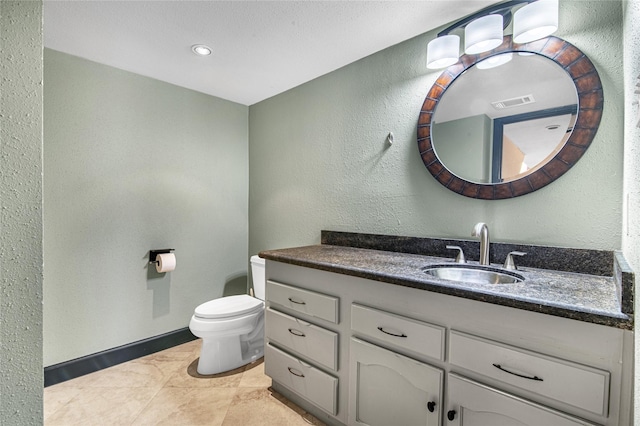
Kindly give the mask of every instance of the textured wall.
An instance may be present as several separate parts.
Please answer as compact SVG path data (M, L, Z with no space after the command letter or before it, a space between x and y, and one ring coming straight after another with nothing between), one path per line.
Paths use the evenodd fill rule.
M45 198L44 231L46 271L44 285L44 366L50 365L188 326L193 310L198 304L220 296L238 281L240 291L246 292L248 224L248 108L244 106L61 53L46 49L44 74ZM174 247L177 259L177 270L163 275L148 271L148 250Z
M624 179L625 211L623 222L623 252L632 267L636 272L640 271L640 107L640 94L638 94L636 85L640 83L640 27L638 23L640 19L640 1L636 0L624 1L624 47L625 111ZM640 393L640 339L640 334L636 328L636 347L635 424L640 424ZM640 311L640 305L636 295L636 312ZM640 279L636 279L636 286L640 285ZM639 294L637 288L635 294Z
M318 243L321 229L421 236L470 238L471 229L477 221L488 222L493 240L601 249L619 249L621 245L621 228L623 133L621 5L618 1L562 1L559 36L578 46L593 60L603 82L605 102L602 124L592 145L578 164L560 179L537 192L510 200L486 201L470 199L453 193L437 183L422 164L416 145L416 129L418 114L426 93L439 74L426 70L426 44L436 35L433 31L370 56L324 76L250 107L250 251ZM394 132L396 142L389 148L384 141L389 130Z
M42 424L42 288L43 272L42 235L42 6L40 1L1 1L0 6L0 119L0 360L0 424L13 426Z

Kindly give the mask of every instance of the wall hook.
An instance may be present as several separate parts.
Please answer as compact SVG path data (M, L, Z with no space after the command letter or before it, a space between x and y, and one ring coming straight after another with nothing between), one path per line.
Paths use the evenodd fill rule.
M387 141L389 145L392 145L394 141L394 136L392 132L389 132L388 136L387 137Z

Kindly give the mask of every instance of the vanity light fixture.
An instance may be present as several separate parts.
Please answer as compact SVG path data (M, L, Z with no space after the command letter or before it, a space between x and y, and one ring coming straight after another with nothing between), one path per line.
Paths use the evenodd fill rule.
M503 16L499 14L490 14L476 19L468 24L465 28L465 54L476 54L491 50L498 46L502 43L503 35Z
M511 22L513 17L514 39L515 43L526 43L548 36L558 29L558 0L514 0L490 6L451 25L439 33L436 39L432 40L427 47L427 68L432 69L444 68L457 62L460 55L460 36L451 33L455 30L464 28L465 46L465 54L477 54L492 50L501 44L503 39L503 31ZM513 13L513 9L525 4Z
M458 35L445 35L440 36L428 43L427 54L427 67L435 69L448 67L458 61L460 40Z
M514 13L513 39L515 43L522 44L543 38L550 35L556 31L558 27L558 0L539 0L523 7Z
M205 45L201 44L196 44L191 47L192 52L199 56L207 56L211 54L213 50L209 47Z

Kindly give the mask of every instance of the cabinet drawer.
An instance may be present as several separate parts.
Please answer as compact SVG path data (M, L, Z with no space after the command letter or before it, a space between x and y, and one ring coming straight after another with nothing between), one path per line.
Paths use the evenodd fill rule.
M302 289L268 280L266 288L266 297L268 301L281 305L292 310L329 321L334 323L338 323L338 306L339 298Z
M444 360L445 336L445 328L360 305L352 304L351 311L351 327L354 332L394 346L439 360Z
M324 410L334 415L337 413L337 393L338 379L327 374L280 350L268 343L265 347L265 373L277 382L295 392Z
M452 364L523 389L605 417L608 413L609 386L610 376L609 372L540 354L455 331L451 331L449 355Z
M272 340L305 357L333 370L337 370L337 356L338 334L297 318L267 308L266 313L265 334L268 340Z

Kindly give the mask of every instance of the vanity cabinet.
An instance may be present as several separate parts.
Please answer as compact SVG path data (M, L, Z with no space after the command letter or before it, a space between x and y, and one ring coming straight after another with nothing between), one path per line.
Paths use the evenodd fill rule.
M273 388L329 425L383 425L500 426L581 425L622 426L632 425L633 333L621 329L382 282L274 261L266 259L267 293L265 371L273 380Z

